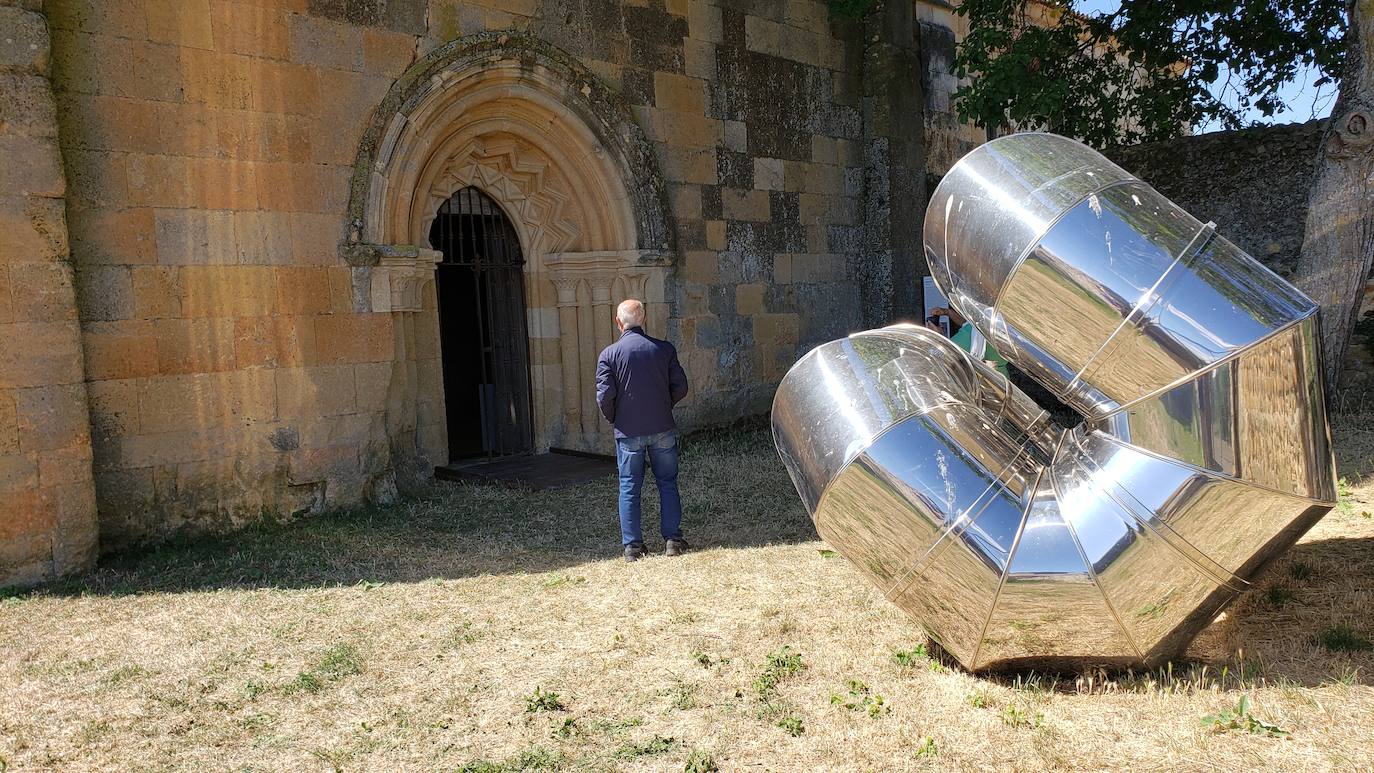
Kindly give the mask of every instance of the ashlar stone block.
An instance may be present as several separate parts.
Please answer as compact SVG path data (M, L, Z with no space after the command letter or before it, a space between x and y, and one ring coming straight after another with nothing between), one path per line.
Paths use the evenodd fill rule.
M82 328L82 343L87 377L95 381L111 379L126 379L156 375L160 369L157 331L153 322L145 319L110 322L86 322Z
M20 434L20 450L26 452L37 452L65 448L78 445L89 446L90 442L85 383L53 385L14 390L16 413Z
M0 264L12 261L48 261L64 257L67 252L66 230L62 226L64 218L63 200L54 198L38 198L0 194Z
M77 383L83 379L82 360L77 323L66 321L54 322L17 322L7 325L0 325L0 339L6 342L0 348L0 389L34 387Z
M0 49L0 70L13 70L34 73L46 73L49 61L50 44L47 25L42 15L36 12L13 6L0 6Z

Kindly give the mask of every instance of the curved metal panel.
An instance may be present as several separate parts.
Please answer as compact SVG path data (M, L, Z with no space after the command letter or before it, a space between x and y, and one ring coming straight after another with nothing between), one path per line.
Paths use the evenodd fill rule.
M1311 300L1162 196L1085 146L1050 134L1007 136L976 149L956 165L931 197L924 242L932 273L954 306L1014 364L1089 419L1075 431L1062 431L1025 394L938 334L908 325L871 331L820 346L797 364L780 385L772 413L775 442L820 533L963 664L973 669L1070 659L1108 664L1152 663L1175 654L1242 588L1257 568L1291 544L1335 503L1334 466L1320 378L1318 321Z

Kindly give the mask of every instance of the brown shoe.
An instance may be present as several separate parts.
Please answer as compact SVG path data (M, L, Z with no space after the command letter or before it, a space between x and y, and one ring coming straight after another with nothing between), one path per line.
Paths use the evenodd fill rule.
M642 558L645 554L645 549L643 544L637 542L624 546L624 556L626 562L635 562Z
M665 554L667 556L679 556L684 554L688 551L689 546L686 540L681 538L667 539Z

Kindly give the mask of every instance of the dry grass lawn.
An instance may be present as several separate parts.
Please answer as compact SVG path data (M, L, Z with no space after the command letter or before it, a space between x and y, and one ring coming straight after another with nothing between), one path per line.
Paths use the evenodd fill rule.
M926 656L922 633L841 559L825 555L763 430L693 437L683 457L688 536L702 549L680 559L619 560L613 480L547 494L448 484L398 508L355 512L174 546L108 563L90 576L0 600L0 770L876 770L1368 770L1374 760L1374 520L1374 485L1364 486L1374 442L1374 424L1345 418L1338 432L1347 499L1167 671L1148 673L973 676ZM1202 718L1234 708L1243 697L1249 709L1230 729L1208 728Z

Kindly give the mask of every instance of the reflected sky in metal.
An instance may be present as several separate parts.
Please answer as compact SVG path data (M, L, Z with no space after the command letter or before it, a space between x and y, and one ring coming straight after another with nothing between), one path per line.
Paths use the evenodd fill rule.
M1259 566L1286 548L1335 503L1334 467L1322 390L1316 307L1297 290L1148 186L1079 143L1044 133L1003 137L974 150L954 167L933 194L926 218L925 249L934 276L952 303L1012 362L1085 416L1085 424L1065 432L1012 384L935 332L908 325L868 331L820 346L792 367L774 398L773 428L776 445L821 535L969 669L1066 664L1153 664L1173 656L1239 591Z

